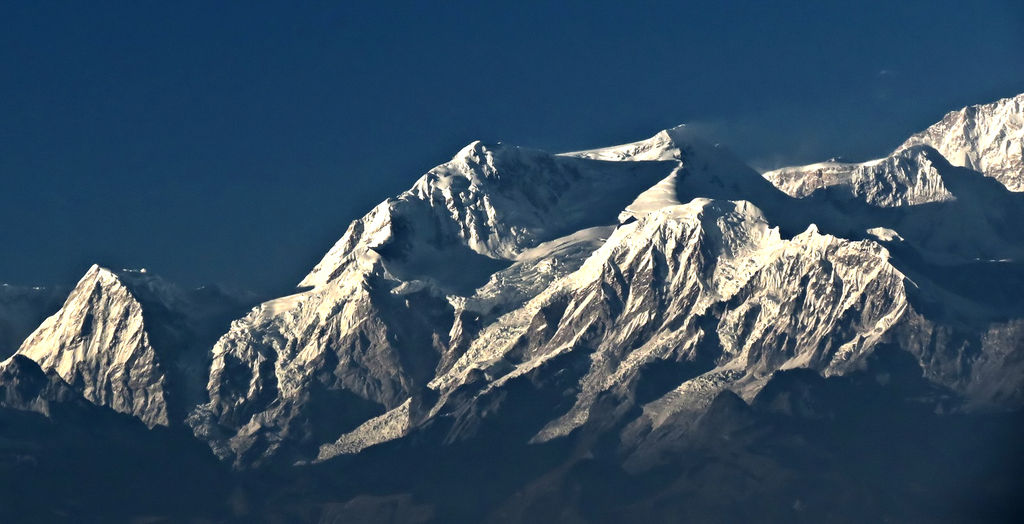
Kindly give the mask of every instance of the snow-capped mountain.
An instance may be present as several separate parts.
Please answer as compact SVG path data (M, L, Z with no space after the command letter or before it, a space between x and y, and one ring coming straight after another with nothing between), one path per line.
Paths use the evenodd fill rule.
M482 309L509 308L560 274L575 268L593 245L598 228L614 224L620 212L642 191L671 174L676 162L638 162L629 165L553 155L502 145L488 146L475 141L457 154L452 161L426 173L408 192L382 203L352 226L301 284L313 289L265 303L236 323L214 348L208 402L192 418L198 434L212 441L219 455L246 461L277 453L282 444L298 445L294 459L314 458L319 445L331 441L371 416L399 406L434 377L440 364L454 361ZM483 305L466 299L479 285L490 289L497 299ZM333 410L341 415L325 419L318 410ZM529 279L524 271L541 277Z
M988 104L972 105L945 115L942 120L923 131L912 136L899 148L903 149L921 144L929 145L935 148L953 165L966 167L980 172L997 180L1010 190L1017 192L1024 191L1024 101L1024 93L1013 97L1005 98Z
M88 402L136 417L156 432L182 424L226 463L238 469L266 467L302 482L262 492L268 497L329 497L332 488L349 494L388 493L381 499L328 507L322 515L356 518L363 504L416 515L420 507L401 492L419 473L460 488L418 487L439 500L482 481L493 492L472 513L436 516L434 520L568 515L546 512L561 505L586 512L585 500L618 505L618 516L649 513L679 493L681 515L705 498L726 497L720 485L791 484L792 455L803 448L842 466L885 440L858 434L871 411L919 440L932 438L927 430L1024 407L1024 194L1010 191L1020 174L1020 96L955 112L882 159L856 164L829 162L759 174L722 147L705 142L683 125L631 144L559 154L475 141L352 224L292 293L254 306L216 289L185 291L145 272L90 268L65 301L0 368L0 409L48 415L58 403ZM594 489L579 468L596 467L623 490ZM480 475L472 466L482 461L506 468ZM782 515L797 515L801 505L787 500ZM817 478L850 491L859 483ZM321 486L342 472L339 488ZM699 466L709 455L723 468ZM264 489L258 481L235 492ZM827 490L817 494L818 502L834 499ZM814 515L835 516L822 506ZM900 447L887 460L906 455Z
M203 393L201 377L209 367L208 345L225 322L221 317L233 315L243 300L210 288L187 292L144 270L113 271L94 264L70 292L61 309L48 318L23 342L17 354L35 361L47 372L54 371L90 401L137 417L149 426L170 424L183 418L185 412L200 401Z
M800 366L830 376L858 369L877 345L903 340L920 361L927 377L976 403L1019 402L1017 378L983 379L990 352L984 341L923 342L916 334L925 331L972 338L962 326L951 326L919 296L957 294L929 272L933 260L961 251L969 261L993 245L1021 250L1014 232L981 229L965 243L959 232L938 233L948 219L974 225L999 212L1016 219L1012 195L985 210L975 204L992 189L974 187L971 172L953 166L927 145L903 149L882 160L858 165L833 164L782 170L762 177L719 146L707 144L682 125L636 143L558 155L475 142L418 180L410 190L377 206L349 229L300 285L308 290L263 304L241 319L216 343L208 386L209 402L196 409L189 422L218 455L239 465L318 460L351 453L448 421L447 441L471 437L484 419L500 418L525 380L537 395L557 387L560 399L521 423L525 441L544 442L562 437L589 423L598 401L601 413L641 410L622 437L634 441L683 410L699 414L720 391L731 390L750 400L775 371ZM852 241L836 235L850 229L861 232Z

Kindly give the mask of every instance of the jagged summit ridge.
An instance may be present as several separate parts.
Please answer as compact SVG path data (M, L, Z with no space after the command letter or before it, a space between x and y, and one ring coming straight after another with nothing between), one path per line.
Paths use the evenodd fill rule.
M845 194L848 198L861 200L875 207L893 207L949 201L956 198L944 184L941 169L946 163L935 150L927 146L912 146L898 150L888 157L861 163L824 162L805 166L784 168L764 173L763 176L789 195L798 198L804 198L820 190L829 190Z
M787 226L794 227L796 223L789 220L790 213L783 212L789 205L787 196L721 145L708 142L686 124L661 131L648 139L623 145L562 154L568 156L620 162L675 161L675 168L670 175L638 196L624 211L621 218L636 217L669 205L685 204L695 198L707 198L727 200L746 200L754 203L773 216L773 220L787 220Z
M635 195L669 173L671 165L637 165L623 169L581 159L558 157L541 152L507 145L473 142L462 150L450 161L427 172L407 191L378 205L367 216L354 222L299 286L318 286L334 278L351 259L368 248L386 256L388 265L397 273L419 270L403 262L414 259L416 266L435 266L454 257L470 264L482 257L495 261L512 261L523 251L577 230L614 221L614 216L627 202L619 202L623 195Z
M934 264L968 263L978 260L1018 260L1024 257L1024 200L995 178L971 169L954 165L939 151L926 143L908 142L886 157L856 164L831 161L805 166L784 168L764 173L765 178L792 197L806 215L820 222L826 230L841 236L856 238L882 231L885 238L900 240L917 251L920 257ZM987 133L1000 137L1016 133L1013 119L990 120ZM985 113L985 105L973 112Z
M300 285L313 288L287 298L268 302L234 325L215 347L208 391L211 401L196 411L190 423L222 456L247 461L253 456L280 454L281 421L310 421L304 407L320 389L354 395L353 402L372 413L395 408L464 355L482 327L523 304L560 277L576 270L605 239L617 222L701 195L759 194L769 205L786 197L723 149L707 144L683 128L658 133L646 149L671 148L675 151L653 160L596 160L584 154L558 155L504 145L470 143L449 162L427 172L406 192L382 203L352 225ZM297 437L309 451L319 438L316 428ZM426 319L398 328L410 318L423 318L422 308L432 308ZM651 196L661 186L663 196Z

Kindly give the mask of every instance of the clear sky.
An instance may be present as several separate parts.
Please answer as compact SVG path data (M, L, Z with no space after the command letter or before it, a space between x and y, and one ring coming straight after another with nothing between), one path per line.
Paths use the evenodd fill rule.
M277 289L298 282L349 223L475 138L559 151L633 141L682 122L694 123L757 167L810 162L840 155L852 160L884 155L911 133L939 119L947 110L1024 92L1024 1L1007 1L666 3L622 2L424 2L419 4L283 2L0 2L0 281L27 283L73 282L93 261L114 267L145 267L186 284L221 282L259 289Z

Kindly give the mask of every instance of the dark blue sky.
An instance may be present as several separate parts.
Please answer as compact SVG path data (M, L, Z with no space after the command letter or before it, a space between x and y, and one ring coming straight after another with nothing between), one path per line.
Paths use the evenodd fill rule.
M431 6L376 5L339 7L331 4L174 2L0 2L0 282L39 283L74 280L92 263L148 268L188 284L218 281L255 288L276 288L297 282L353 220L377 202L408 187L422 173L476 138L559 151L637 140L680 122L694 122L756 166L809 162L839 155L855 160L881 155L952 108L1024 92L1024 1L989 2L774 2L682 4L561 2L559 6L519 2Z

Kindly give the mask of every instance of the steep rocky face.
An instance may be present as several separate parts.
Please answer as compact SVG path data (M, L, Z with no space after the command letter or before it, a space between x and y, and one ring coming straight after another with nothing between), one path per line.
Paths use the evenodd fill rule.
M186 411L199 402L203 394L202 377L209 365L208 344L212 344L211 334L222 330L228 316L244 301L210 288L187 292L141 270L116 272L94 265L76 285L59 311L44 321L23 343L17 354L36 361L44 370L55 372L91 402L137 417L149 426L173 424L181 421Z
M552 283L539 296L484 325L460 359L428 384L431 390L364 424L320 449L319 460L359 452L367 447L441 424L448 443L478 437L482 427L503 427L502 434L541 444L587 427L621 428L620 444L629 451L668 425L679 439L719 393L731 390L751 400L777 371L801 367L825 376L842 375L862 369L878 347L898 346L911 355L928 380L954 391L969 403L1019 406L1020 374L1012 373L996 378L993 368L1016 369L1020 361L1018 322L984 328L984 322L954 326L937 313L920 314L914 306L929 307L910 293L951 293L922 277L915 283L893 265L890 252L874 241L849 241L811 230L785 240L749 202L697 200L688 204L666 207L618 228L580 269ZM421 400L439 398L433 406Z
M46 370L52 370L80 390L85 397L96 404L110 407L117 411L137 416L150 426L169 423L165 370L150 341L142 314L142 306L115 273L94 265L77 284L60 310L45 321L22 345L18 353L33 360Z
M980 172L997 180L1011 191L1024 191L1024 117L1024 93L1014 97L1006 98L987 104L969 106L949 113L940 121L927 129L910 137L899 149L925 144L935 148L954 165L966 167Z
M806 206L805 215L831 233L854 239L873 229L887 239L894 233L933 264L969 264L977 260L1017 260L1024 256L1024 235L1020 226L1024 221L1020 191L1024 167L1021 157L1024 94L989 104L969 107L949 113L943 120L909 139L887 157L861 164L825 163L779 169L764 174L765 178Z
M826 189L845 194L852 199L860 200L877 207L894 207L947 201L956 198L946 187L939 169L946 163L940 160L937 167L935 161L938 154L928 146L912 146L898 151L885 158L857 164L834 162L827 162L805 166L784 168L764 173L763 176L777 187L793 197L801 198L809 196L816 191Z
M267 455L293 461L309 457L311 443L330 439L386 409L398 406L430 376L445 347L445 336L451 324L451 308L445 299L428 289L405 286L387 277L378 257L370 256L349 268L331 283L291 297L264 303L236 323L214 346L208 388L210 401L195 411L189 421L199 436L211 442L217 455L244 464L260 463Z

